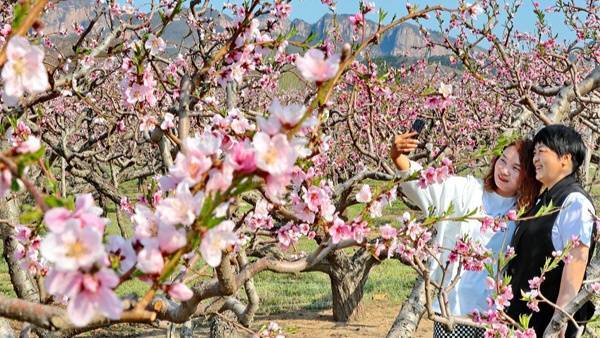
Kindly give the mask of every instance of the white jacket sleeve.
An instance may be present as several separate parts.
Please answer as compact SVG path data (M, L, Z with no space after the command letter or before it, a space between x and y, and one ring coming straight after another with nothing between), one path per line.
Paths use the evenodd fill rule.
M465 212L467 208L467 200L471 201L471 193L474 183L478 183L476 179L472 177L450 176L441 183L435 183L424 188L418 187L418 180L414 180L400 183L399 186L404 195L413 203L427 215L441 214L448 209L452 202L456 213ZM410 160L410 169L403 171L397 171L397 175L402 178L406 178L418 171L423 169L419 163Z

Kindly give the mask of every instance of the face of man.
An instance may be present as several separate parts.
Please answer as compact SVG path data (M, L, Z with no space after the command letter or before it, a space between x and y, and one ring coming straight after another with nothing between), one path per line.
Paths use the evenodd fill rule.
M535 144L533 162L536 174L536 179L542 183L544 187L550 188L559 181L572 173L572 163L570 154L560 156L554 151L542 143Z

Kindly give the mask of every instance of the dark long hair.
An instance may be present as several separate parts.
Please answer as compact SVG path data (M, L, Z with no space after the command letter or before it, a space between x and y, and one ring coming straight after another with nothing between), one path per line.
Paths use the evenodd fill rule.
M519 209L523 208L527 209L531 207L541 188L541 183L535 179L535 169L533 165L533 153L534 143L530 140L516 140L505 147L504 149L513 146L515 147L518 153L520 164L520 169L518 187L516 196L517 200L517 206ZM500 156L495 156L491 163L490 169L484 180L484 186L487 191L497 191L497 186L494 177L495 165Z

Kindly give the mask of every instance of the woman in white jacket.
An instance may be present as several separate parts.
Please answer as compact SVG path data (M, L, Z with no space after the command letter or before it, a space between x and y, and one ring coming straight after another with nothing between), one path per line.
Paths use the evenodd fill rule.
M517 140L504 148L502 155L493 159L489 172L483 180L472 176L451 176L441 183L436 183L420 189L416 181L405 182L399 185L404 195L427 215L444 213L452 204L454 216L463 216L476 209L480 216L487 215L493 217L506 215L509 210L529 207L539 192L540 184L535 179L535 173L532 163L532 142L528 140ZM490 229L482 232L481 221L469 220L464 222L444 221L436 224L436 234L433 241L442 248L454 248L457 239L467 235L478 241L492 252L495 258L500 251L504 252L511 240L515 227L514 222L509 222L504 230L496 232ZM467 316L476 311L482 312L488 309L487 298L490 293L486 286L487 271L462 271L458 282L447 295L447 309L453 316ZM409 160L406 155L417 147L418 141L413 138L417 133L412 132L397 136L392 147L391 156L402 177L407 177L423 168L417 163ZM484 330L474 327L457 325L453 331L447 331L444 325L436 322L434 326L434 337L483 337ZM443 285L447 286L459 272L457 263L452 263L445 275ZM442 269L433 261L431 268L433 280L440 282L442 278ZM444 265L448 260L449 250L442 250L438 259ZM439 304L435 303L433 309L440 313Z

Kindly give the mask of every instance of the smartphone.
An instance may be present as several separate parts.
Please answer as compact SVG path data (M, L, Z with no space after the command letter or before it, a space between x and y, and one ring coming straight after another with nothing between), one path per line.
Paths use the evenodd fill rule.
M411 131L417 132L419 135L421 132L424 128L426 123L425 122L423 119L417 118L413 123L411 127Z

